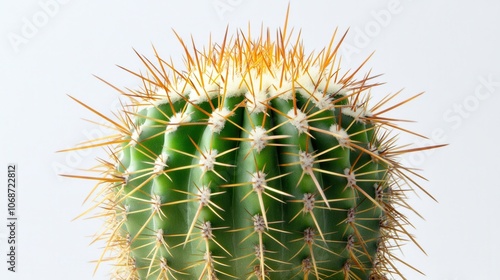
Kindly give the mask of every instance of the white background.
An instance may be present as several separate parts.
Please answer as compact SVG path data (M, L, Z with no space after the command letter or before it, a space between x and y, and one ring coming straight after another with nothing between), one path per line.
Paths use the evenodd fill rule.
M139 86L138 81L114 65L121 65L136 71L144 70L132 49L151 57L153 44L165 58L179 59L182 51L172 31L174 28L186 41L192 35L198 46L206 45L210 32L214 41L220 40L228 24L230 33L251 23L256 32L262 23L273 30L283 23L288 1L219 0L193 1L130 1L25 0L21 1L1 1L0 8L0 170L0 221L0 273L0 279L92 279L94 265L90 260L98 258L101 244L89 246L90 237L100 226L100 220L71 220L86 208L82 203L93 182L62 178L57 173L73 173L93 165L95 157L104 155L101 151L62 153L55 152L104 133L94 125L81 119L100 120L67 96L72 95L111 117L119 94L92 76L100 76L122 88ZM387 0L383 1L306 1L291 1L290 26L301 29L306 51L320 50L328 41L336 25L341 32L351 27L343 51L345 68L354 67L368 55L377 50L365 69L384 74L378 81L387 83L372 93L381 95L405 88L399 101L423 91L423 96L389 115L415 121L404 126L430 137L427 142L403 134L400 141L418 146L445 143L451 144L439 150L402 159L410 166L420 169L429 182L420 182L438 199L438 204L424 195L411 198L411 203L427 220L411 216L416 229L411 229L427 252L427 256L411 245L404 247L404 260L425 272L426 277L400 265L408 279L455 280L482 279L499 279L500 245L498 235L500 206L500 186L497 175L500 155L496 141L499 136L500 66L500 1L436 1ZM7 163L18 164L18 273L9 273L4 261L7 247L6 209ZM93 279L107 279L108 267L102 266Z

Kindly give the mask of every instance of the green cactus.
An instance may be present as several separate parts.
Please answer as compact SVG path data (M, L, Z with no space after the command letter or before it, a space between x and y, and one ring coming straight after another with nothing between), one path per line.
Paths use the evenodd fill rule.
M81 148L108 147L110 159L100 163L101 176L75 176L99 180L94 191L96 202L93 208L103 210L96 216L108 218L103 231L96 236L96 240L106 240L106 247L99 261L115 261L114 278L121 279L382 279L399 273L392 250L405 240L415 241L405 228L408 222L395 206L409 207L405 199L405 192L418 185L411 177L415 174L398 163L395 157L412 150L396 146L391 130L400 128L382 114L404 104L407 100L384 109L397 94L389 95L370 108L370 89L378 85L370 75L355 79L362 66L351 72L340 68L338 50L345 35L337 42L334 35L329 45L316 55L305 53L298 36L294 37L284 28L273 41L268 32L255 39L240 31L235 37L225 36L221 44L212 44L206 49L190 48L179 38L185 50L185 68L181 70L155 53L155 62L139 55L147 70L146 74L127 70L139 79L143 86L140 90L119 91L133 101L119 113L119 121L106 117L81 101L77 101L108 121L117 131L116 135L96 140Z

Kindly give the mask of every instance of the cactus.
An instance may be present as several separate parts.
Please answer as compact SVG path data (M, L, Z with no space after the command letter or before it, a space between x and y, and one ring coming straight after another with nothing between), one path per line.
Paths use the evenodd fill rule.
M391 275L398 275L397 262L406 263L394 256L392 250L406 240L416 242L405 228L409 223L396 207L411 208L405 199L405 191L421 188L412 177L419 176L398 162L397 156L427 148L409 149L397 145L391 130L396 129L406 132L383 114L404 104L411 99L386 107L399 93L389 95L373 106L369 105L371 88L379 85L370 74L356 78L363 65L351 71L341 69L338 51L345 34L337 41L334 34L328 46L317 54L306 54L299 37L287 31L285 26L272 41L269 30L255 39L241 31L233 38L226 35L220 44L211 44L205 49L191 48L177 36L185 51L183 70L161 57L154 48L156 62L138 54L148 73L138 73L125 69L137 78L142 85L139 90L121 90L108 83L132 101L117 115L119 120L107 117L74 98L79 103L105 119L118 132L108 137L94 140L80 148L106 147L111 159L102 161L92 172L102 172L97 176L74 176L99 181L94 191L95 204L86 214L99 208L102 212L96 215L107 219L103 229L94 239L107 242L99 263L110 259L115 263L113 277L117 279L386 279Z

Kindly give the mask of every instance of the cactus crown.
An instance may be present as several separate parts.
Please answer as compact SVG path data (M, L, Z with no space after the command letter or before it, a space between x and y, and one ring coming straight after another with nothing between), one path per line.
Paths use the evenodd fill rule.
M385 113L407 102L387 106L398 93L388 96L373 106L369 106L371 88L378 85L370 75L355 79L363 65L351 72L340 68L338 49L345 35L337 42L334 35L328 46L317 54L306 54L299 37L292 37L285 24L273 41L269 30L252 39L249 33L240 32L234 37L225 36L221 44L212 44L206 49L191 48L179 38L185 50L184 71L161 58L155 50L155 62L139 54L147 70L145 74L127 70L142 81L142 89L125 91L113 86L132 101L118 115L120 122L107 117L80 101L75 100L108 121L118 133L103 139L97 139L80 148L108 147L110 160L102 160L99 166L100 176L76 176L98 181L93 209L101 209L107 222L95 240L105 239L106 247L99 262L110 259L116 263L113 275L118 279L385 279L386 275L399 274L392 251L405 240L415 241L405 228L408 222L395 206L408 207L404 192L420 186L411 178L415 173L396 162L396 156L415 150L398 147L390 131L398 128L394 120L383 117Z

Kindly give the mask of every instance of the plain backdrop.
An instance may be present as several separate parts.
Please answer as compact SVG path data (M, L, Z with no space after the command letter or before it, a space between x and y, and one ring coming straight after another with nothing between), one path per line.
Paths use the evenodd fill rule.
M94 77L99 76L122 88L138 88L138 80L115 65L120 65L136 71L144 70L134 50L151 58L153 44L164 57L180 61L182 50L172 30L188 41L191 35L198 46L206 45L211 34L213 41L220 41L227 26L231 34L250 25L257 31L262 26L278 29L284 21L288 1L212 0L199 1L119 0L100 1L54 0L1 1L0 8L0 211L0 248L0 279L108 279L108 268L105 264L93 276L94 264L90 261L99 257L102 244L89 245L92 236L101 226L101 220L71 220L89 206L81 204L94 183L59 177L93 166L96 158L105 154L100 150L64 153L55 152L107 132L84 119L100 122L99 118L71 100L68 95L74 96L109 116L116 110L120 98L117 92ZM425 91L424 95L388 115L417 121L403 126L429 137L426 141L410 135L401 135L400 143L416 147L445 143L451 144L439 150L401 158L407 165L418 169L429 181L419 181L439 202L434 201L420 192L410 198L410 203L425 219L409 214L415 228L409 228L428 255L411 244L404 247L400 257L426 274L422 275L400 264L400 269L409 279L452 280L499 279L500 247L498 236L500 205L500 185L497 180L500 153L496 145L500 116L497 112L500 101L500 16L500 2L483 0L475 1L386 0L382 1L291 1L290 26L302 31L302 38L307 51L319 50L327 44L336 27L342 33L349 29L342 52L344 68L355 67L369 55L374 53L361 75L369 71L382 74L378 81L387 83L373 91L375 97L403 89L399 101ZM6 256L7 242L7 166L10 162L18 165L18 260L16 273L7 272Z

